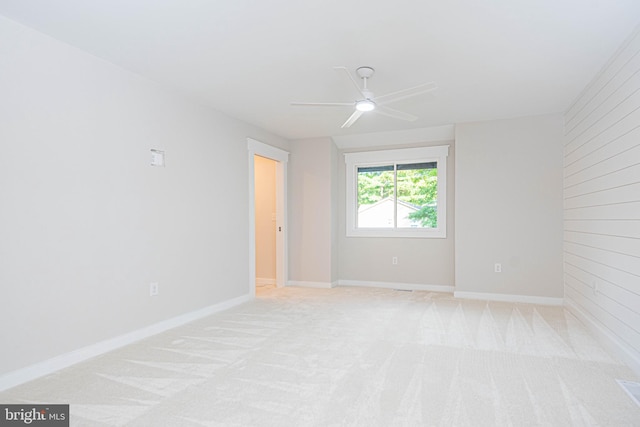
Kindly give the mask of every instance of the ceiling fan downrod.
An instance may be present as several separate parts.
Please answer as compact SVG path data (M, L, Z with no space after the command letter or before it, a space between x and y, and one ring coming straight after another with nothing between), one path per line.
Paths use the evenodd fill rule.
M361 91L365 99L357 101L355 106L357 111L365 112L374 110L376 106L375 102L373 101L374 97L373 93L368 90L367 84L367 80L372 77L375 71L372 67L367 66L363 66L356 69L356 72L363 81L363 87Z

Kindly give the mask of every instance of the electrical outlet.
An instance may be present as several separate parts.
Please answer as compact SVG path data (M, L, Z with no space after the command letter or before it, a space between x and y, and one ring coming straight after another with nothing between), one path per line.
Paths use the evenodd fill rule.
M397 265L398 263L398 257L394 256L393 258L392 256L392 265Z
M500 263L496 263L494 266L494 272L497 273L501 273L502 271L502 267Z
M149 288L149 295L153 297L154 296L158 296L159 292L159 283L157 282L151 282Z

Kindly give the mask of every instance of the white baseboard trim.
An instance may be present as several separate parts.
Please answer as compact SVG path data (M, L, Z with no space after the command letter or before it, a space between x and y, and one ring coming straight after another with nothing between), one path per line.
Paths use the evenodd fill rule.
M579 320L597 337L599 342L608 350L626 364L638 375L640 375L640 356L630 348L624 344L590 315L568 300L565 303L565 308Z
M290 280L287 282L287 286L294 286L314 288L320 288L327 289L335 287L338 284L335 282L322 282L304 281L300 281Z
M545 297L507 294L485 293L474 292L454 291L454 298L494 301L521 303L556 306L561 306L565 303L563 298Z
M274 278L261 278L257 277L256 280L256 286L263 286L272 285L276 285L276 279Z
M455 290L453 286L441 285L415 284L404 283L386 282L365 281L353 280L339 280L337 285L343 286L347 286L370 287L391 289L410 290L423 291L442 292L451 293Z
M0 375L0 392L8 389L100 355L168 330L233 307L248 301L253 298L249 295L244 295L226 301L172 318L157 323L128 333L87 346L23 368Z

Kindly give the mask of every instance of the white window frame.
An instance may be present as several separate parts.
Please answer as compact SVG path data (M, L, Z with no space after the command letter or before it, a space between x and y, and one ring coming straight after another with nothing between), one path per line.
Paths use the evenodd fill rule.
M438 146L350 153L345 153L346 173L346 237L398 237L421 238L446 238L446 221L447 189L446 182L449 145ZM374 166L390 164L437 162L438 174L438 189L437 228L357 228L357 222L357 167Z

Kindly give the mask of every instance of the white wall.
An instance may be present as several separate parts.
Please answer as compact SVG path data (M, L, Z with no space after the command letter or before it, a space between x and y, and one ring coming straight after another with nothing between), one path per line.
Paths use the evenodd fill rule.
M640 34L637 30L565 113L564 184L564 277L566 305L604 336L635 369L640 373Z
M254 156L255 184L255 230L256 262L256 284L276 284L276 176L276 161L258 156Z
M542 302L555 300L529 299L523 297L562 298L562 135L563 123L561 114L462 124L456 127L456 296L496 298L495 294L519 296L515 299ZM494 273L494 263L502 263L502 273Z
M334 180L332 163L335 158L335 147L331 138L318 138L291 141L289 168L288 198L289 212L289 284L325 287L331 287L334 281L335 262L337 255L335 251L335 225L333 220L335 207Z
M165 91L150 82L85 53L0 17L0 215L0 374L226 300L248 294L248 201L247 136L288 149L287 141ZM151 148L166 149L166 168L150 167ZM160 296L149 298L150 281L160 282Z
M454 141L432 141L428 142L370 147L375 150L444 145L449 145L449 155L447 159L447 239L346 237L346 200L345 165L344 152L368 151L362 148L341 150L338 169L339 189L338 205L340 214L339 245L340 260L339 273L340 282L346 284L365 284L376 282L378 286L400 287L411 287L417 289L425 288L448 290L454 286L454 244L456 231L454 223L455 166L456 150ZM392 265L392 257L398 257L398 265ZM394 135L387 135L389 143L394 141ZM407 137L399 132L398 139Z

